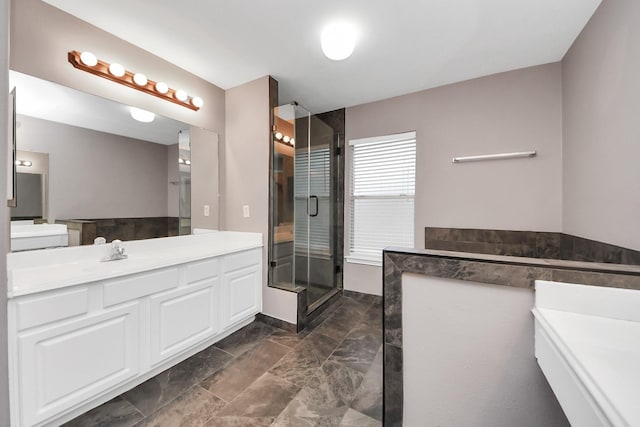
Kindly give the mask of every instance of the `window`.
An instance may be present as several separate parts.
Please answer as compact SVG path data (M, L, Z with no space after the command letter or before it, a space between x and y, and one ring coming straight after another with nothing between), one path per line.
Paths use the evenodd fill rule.
M351 153L351 183L349 207L349 222L350 228L348 261L379 265L382 261L382 248L389 246L414 247L414 213L416 132L410 132L401 134L354 140L349 142Z

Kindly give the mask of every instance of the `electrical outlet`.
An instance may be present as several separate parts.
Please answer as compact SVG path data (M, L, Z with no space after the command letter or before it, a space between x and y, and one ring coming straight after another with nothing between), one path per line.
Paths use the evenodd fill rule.
M249 218L250 216L250 212L249 205L243 205L243 217L245 218Z
M205 217L208 217L210 214L210 206L208 205L204 205L204 212L203 212Z

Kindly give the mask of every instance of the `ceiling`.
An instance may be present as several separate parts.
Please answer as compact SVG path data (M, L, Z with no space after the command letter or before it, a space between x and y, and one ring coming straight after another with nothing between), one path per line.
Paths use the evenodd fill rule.
M273 75L279 82L281 103L296 100L312 112L321 112L360 104L505 71L560 61L602 0L324 0L320 1L288 0L198 0L110 1L44 0L49 3L167 60L210 82L227 89L266 75ZM337 62L325 58L320 50L319 35L324 25L336 19L350 21L357 27L358 35L355 51L349 59Z
M41 119L123 136L166 145L178 144L178 131L189 129L189 125L164 117L156 115L154 121L150 123L142 123L135 120L131 117L129 107L110 100L82 92L28 75L10 70L10 87L16 87L16 113Z

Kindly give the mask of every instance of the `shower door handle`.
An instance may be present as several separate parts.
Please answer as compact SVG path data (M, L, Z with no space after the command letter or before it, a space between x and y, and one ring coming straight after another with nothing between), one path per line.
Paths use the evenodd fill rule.
M311 196L310 195L309 200L314 200L315 202L314 210L313 213L311 213L309 212L309 208L307 209L310 217L314 217L318 215L319 205L319 201L317 196Z

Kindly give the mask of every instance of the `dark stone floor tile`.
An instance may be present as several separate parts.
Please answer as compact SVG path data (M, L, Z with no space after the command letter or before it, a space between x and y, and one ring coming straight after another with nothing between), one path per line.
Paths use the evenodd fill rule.
M88 412L62 425L65 427L128 427L132 426L142 419L143 415L132 405L123 398L119 396Z
M376 295L369 294L351 291L344 291L343 296L345 298L364 303L369 304L381 301L381 297Z
M279 361L287 352L292 351L287 347L281 345L267 340L264 340L255 347L247 351L227 365L225 368L217 372L210 377L201 382L201 386L216 395L228 402L232 400Z
M382 425L381 421L372 418L364 414L359 412L352 409L348 409L341 421L339 427L381 427Z
M338 425L347 411L364 376L363 374L337 362L327 360L280 415L275 425L289 425L293 426L316 425Z
M229 416L222 417L214 416L204 427L267 427L272 425L274 418L267 417L265 418L245 417Z
M218 349L209 347L196 355L191 357L148 380L129 391L125 392L122 396L131 403L146 416L151 414L188 389L227 364L232 359L230 355Z
M255 321L232 334L215 344L215 346L235 356L238 356L257 345L263 340L269 337L269 336L277 329L260 321Z
M299 390L299 387L290 383L282 378L266 373L239 395L220 412L217 416L233 416L255 418L270 418L275 419L290 402Z
M324 335L317 332L313 332L308 336L296 347L292 350L275 365L269 372L299 386L303 386L333 351L338 346L338 341L330 337Z
M279 329L276 329L269 337L268 339L273 342L292 348L296 347L309 333L310 331L304 330L299 333L292 332Z
M161 409L137 424L136 427L198 427L202 426L216 414L219 410L225 406L225 402L198 386L194 386Z
M332 316L341 318L344 317L349 318L362 316L370 307L373 303L369 301L359 301L345 298L343 302L339 308L335 310Z
M383 310L381 305L373 304L367 311L364 315L361 322L367 325L366 326L377 329L380 331L380 336L382 336L382 324Z
M350 331L347 336L331 355L329 359L337 361L361 372L366 373L369 369L377 353L382 345L382 336L379 329L363 324Z
M352 408L378 421L382 421L382 404L383 382L382 375L383 369L382 365L383 355L381 346L373 362L356 393L355 397L351 405Z

